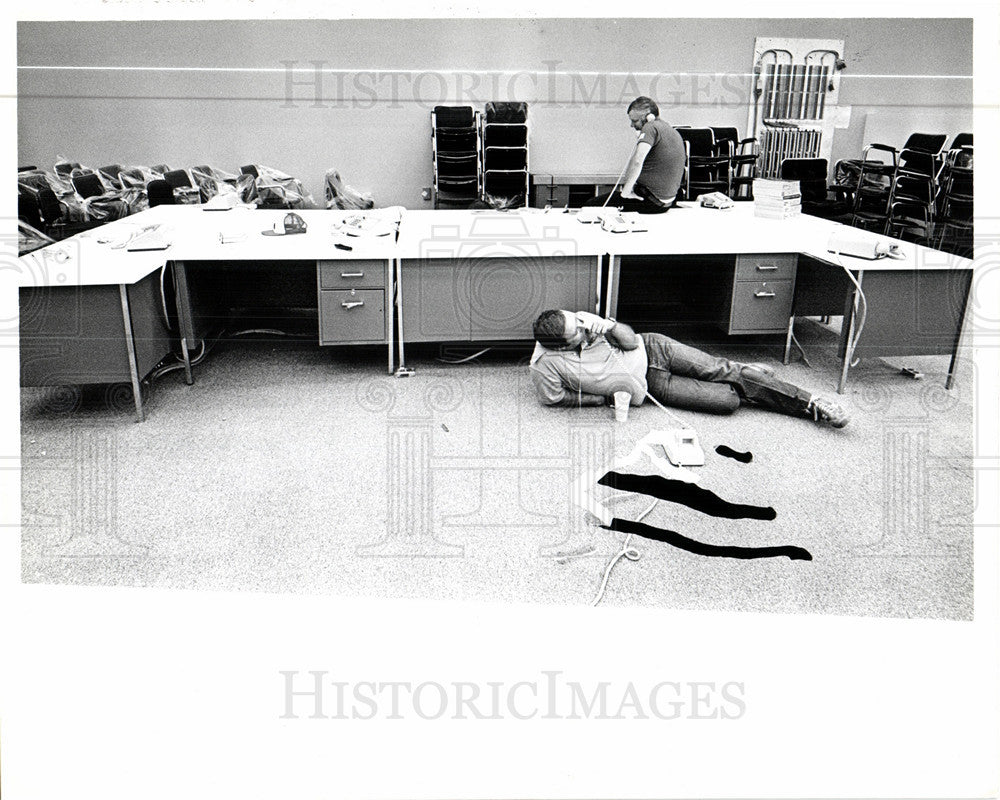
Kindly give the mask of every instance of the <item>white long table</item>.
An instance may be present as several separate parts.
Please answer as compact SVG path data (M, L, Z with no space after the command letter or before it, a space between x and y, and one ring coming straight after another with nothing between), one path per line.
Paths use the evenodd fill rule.
M613 234L563 211L402 211L397 235L348 237L341 226L352 211L299 211L308 224L307 233L283 236L261 235L283 219L286 211L241 209L208 212L199 206L162 206L84 233L22 257L22 342L44 345L53 341L46 319L24 314L43 291L48 307L75 302L81 319L102 315L102 340L120 339L120 348L107 359L127 359L138 419L143 419L140 384L169 338L154 289L168 263L174 266L180 346L188 382L193 381L190 354L197 337L198 299L189 282L191 265L297 262L315 263L319 344L386 344L389 372L404 364L404 342L530 340L532 320L542 309L571 306L616 315L624 265L634 259L651 270L670 271L672 257L703 256L708 269L719 270L710 283L728 317L729 332L785 334L787 356L795 315L814 314L816 276L837 285L822 292L823 312L845 313L841 392L849 370L856 288L844 283L849 271L868 296L868 320L858 352L864 355L951 354L947 384L950 388L973 272L972 261L896 240L904 260L868 260L833 254L826 249L833 232L885 239L807 215L782 221L757 219L750 203L723 211L683 205L663 215L642 217L647 231ZM121 380L122 369L78 369L78 362L41 374L22 359L22 384ZM155 225L171 247L160 251L131 252L120 246L133 233ZM112 289L120 300L120 320L108 328L106 303L91 310L79 293ZM391 217L396 211L367 212Z

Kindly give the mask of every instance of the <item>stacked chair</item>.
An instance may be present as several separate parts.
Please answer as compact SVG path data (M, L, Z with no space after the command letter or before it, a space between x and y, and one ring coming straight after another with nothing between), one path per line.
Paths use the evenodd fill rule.
M730 197L735 200L753 200L752 186L757 174L757 168L759 157L759 148L757 140L753 137L740 139L736 127L711 127L715 140L716 155L729 157Z
M937 178L938 188L935 200L935 218L932 245L936 248L971 258L973 254L973 151L971 134L960 134L953 141L943 159Z
M715 136L711 128L676 127L677 132L684 141L686 158L684 175L681 187L683 199L692 200L704 193L721 192L729 196L731 192L731 162L728 151L723 155L716 144Z
M888 145L875 143L865 146L860 164L854 195L851 225L911 239L925 238L929 233L932 220L938 168L946 134L913 133L900 151ZM873 152L886 153L889 161L876 160L870 157Z
M432 186L434 208L468 208L480 197L482 177L480 171L479 130L477 116L472 106L436 106L431 113L432 165L433 169Z
M482 198L492 207L512 208L526 205L529 194L529 180L527 103L522 102L490 102L485 105L484 113L480 119L480 137L482 160Z

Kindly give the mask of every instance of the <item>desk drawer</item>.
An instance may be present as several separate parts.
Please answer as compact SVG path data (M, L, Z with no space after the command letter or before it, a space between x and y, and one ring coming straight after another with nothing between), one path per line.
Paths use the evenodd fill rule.
M794 278L797 254L739 254L736 258L735 280L740 281L771 281L790 280Z
M363 343L381 343L386 342L384 296L384 290L351 290L339 291L329 290L319 292L319 310L320 344Z
M729 326L729 333L764 333L786 331L792 307L793 281L786 281L741 281L734 284L732 303Z
M341 261L319 260L319 277L321 289L382 288L385 284L385 261L373 259L361 260Z

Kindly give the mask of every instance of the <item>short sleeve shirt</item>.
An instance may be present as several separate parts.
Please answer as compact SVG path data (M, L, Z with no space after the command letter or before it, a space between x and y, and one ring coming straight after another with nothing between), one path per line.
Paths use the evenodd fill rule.
M683 176L685 160L685 151L683 139L669 124L657 118L642 126L638 142L651 144L651 149L644 162L638 181L650 189L655 196L663 200L668 200L676 196Z
M631 405L641 405L647 392L646 373L648 362L644 344L639 338L639 346L633 350L623 350L610 344L604 336L600 336L592 343L579 350L567 351L548 350L537 343L531 359L530 371L535 390L542 404L554 405L579 392L609 397L616 391L628 391L631 395Z

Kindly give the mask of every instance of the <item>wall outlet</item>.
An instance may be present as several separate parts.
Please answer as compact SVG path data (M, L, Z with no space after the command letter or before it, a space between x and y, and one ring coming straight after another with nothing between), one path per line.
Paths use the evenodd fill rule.
M431 191L432 191L431 187L424 187L421 191L421 196L424 201L428 201L431 200Z

